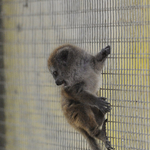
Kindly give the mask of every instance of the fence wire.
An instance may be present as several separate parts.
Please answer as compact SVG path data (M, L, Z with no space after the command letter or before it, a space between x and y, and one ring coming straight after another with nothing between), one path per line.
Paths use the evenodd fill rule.
M104 46L111 45L112 50L111 54L108 58L107 65L102 74L102 86L99 91L99 95L106 97L108 101L112 104L112 110L107 116L108 120L107 127L108 136L111 141L113 147L117 150L149 150L150 144L150 50L150 0L82 0L0 0L0 150L90 150L89 146L84 138L77 132L69 126L62 114L60 103L60 90L56 86L47 68L47 59L52 50L61 44L68 43L76 45L93 54L97 54Z

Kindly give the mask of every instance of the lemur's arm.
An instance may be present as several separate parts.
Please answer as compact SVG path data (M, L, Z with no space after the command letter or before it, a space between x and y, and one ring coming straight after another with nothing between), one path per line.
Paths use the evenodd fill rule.
M105 113L110 112L111 108L110 103L109 104L106 100L105 102L106 98L102 97L97 97L86 91L82 88L84 83L82 82L80 83L78 83L71 87L69 87L65 88L65 90L66 94L67 94L75 99L80 102L91 106L93 107L97 107L103 114L107 114Z

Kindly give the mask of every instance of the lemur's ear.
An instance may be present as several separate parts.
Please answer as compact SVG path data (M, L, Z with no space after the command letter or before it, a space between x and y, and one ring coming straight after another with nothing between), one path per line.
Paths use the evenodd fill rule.
M68 64L67 63L69 51L67 49L63 49L65 50L60 50L62 51L58 52L57 56L57 60L64 65Z

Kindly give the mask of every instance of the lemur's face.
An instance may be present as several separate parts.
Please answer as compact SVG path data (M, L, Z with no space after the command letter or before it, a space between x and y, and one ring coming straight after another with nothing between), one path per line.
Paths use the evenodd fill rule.
M48 60L48 67L51 73L52 74L55 81L56 85L59 85L57 86L64 84L66 86L67 86L69 78L70 78L70 69L72 65L73 59L72 60L73 54L72 47L68 46L63 46L65 47L61 47L55 50L54 51L50 56Z

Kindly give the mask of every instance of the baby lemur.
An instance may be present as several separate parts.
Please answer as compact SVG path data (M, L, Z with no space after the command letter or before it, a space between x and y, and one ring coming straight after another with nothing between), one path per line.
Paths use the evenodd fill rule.
M85 136L91 146L92 150L101 150L96 141L96 138L102 140L105 144L106 148L109 150L113 149L111 146L110 141L108 141L108 137L106 135L106 124L107 120L105 118L105 114L111 110L110 102L109 104L104 97L97 97L96 94L99 88L100 82L99 78L103 68L105 60L110 53L110 45L100 51L97 55L93 56L80 48L72 45L64 45L55 49L50 56L48 60L48 67L55 80L56 85L62 85L62 90L61 94L62 94L61 104L64 115L70 124L77 130Z

